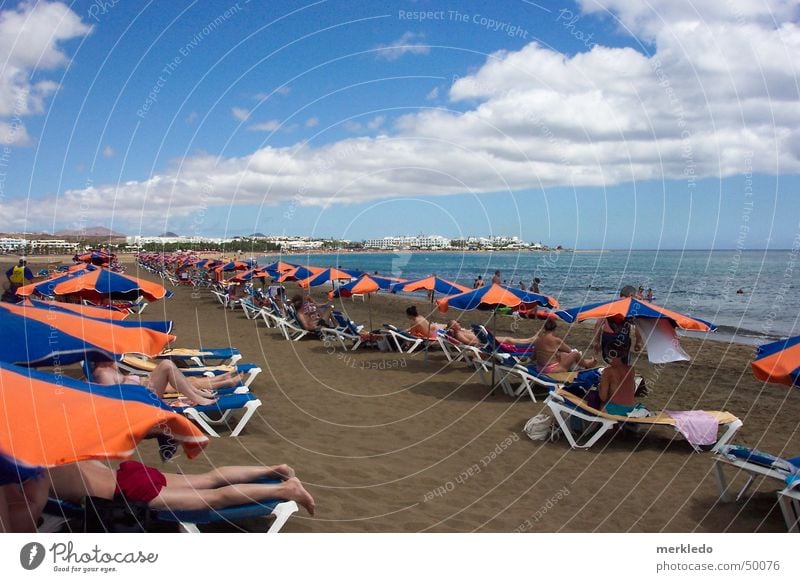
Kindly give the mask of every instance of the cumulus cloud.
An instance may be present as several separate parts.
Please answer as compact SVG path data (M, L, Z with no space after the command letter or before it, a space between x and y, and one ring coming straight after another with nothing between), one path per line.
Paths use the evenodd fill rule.
M248 129L252 131L258 131L273 132L277 130L281 127L281 122L278 120L270 120L263 122L249 125Z
M311 117L306 120L305 124L304 124L306 128L312 128L317 126L320 120L316 117Z
M360 132L381 128L380 136L356 136L317 147L303 142L287 147L264 147L248 155L228 159L199 154L145 180L65 192L62 197L71 207L108 209L101 201L116 200L116 212L145 219L204 211L204 207L255 204L325 205L358 202L391 197L503 191L560 186L609 186L632 181L674 179L690 183L702 177L723 177L751 171L775 174L800 172L800 115L797 74L800 51L800 27L793 21L797 2L741 2L738 15L719 14L713 3L693 2L694 11L672 10L672 2L650 1L650 8L622 0L586 1L584 19L615 16L623 29L653 39L648 53L632 48L614 48L598 45L570 57L533 42L516 51L496 51L473 73L455 80L443 94L454 109L428 108L401 116L390 125L380 116L354 127ZM10 204L4 214L11 219L25 211Z
M376 46L377 51L375 56L386 60L393 61L398 59L407 54L424 55L430 53L430 47L423 45L424 39L424 34L407 31L396 40L390 43Z
M240 107L234 107L230 110L234 118L240 121L245 121L250 117L250 112L248 109Z
M2 64L0 68L0 137L5 145L27 145L31 142L26 129L20 120L24 117L43 113L46 99L55 92L58 86L54 81L41 78L43 72L56 70L65 66L69 60L61 46L64 41L82 37L91 32L91 27L87 25L65 4L58 2L23 2L14 8L0 11L0 52Z

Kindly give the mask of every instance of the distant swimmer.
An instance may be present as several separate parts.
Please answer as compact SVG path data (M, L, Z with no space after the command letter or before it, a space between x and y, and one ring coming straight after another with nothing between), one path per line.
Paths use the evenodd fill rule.
M743 289L741 288L736 291L736 294L740 295L744 295L745 293Z
M654 298L654 296L652 288L648 288L645 297L647 302L652 302Z

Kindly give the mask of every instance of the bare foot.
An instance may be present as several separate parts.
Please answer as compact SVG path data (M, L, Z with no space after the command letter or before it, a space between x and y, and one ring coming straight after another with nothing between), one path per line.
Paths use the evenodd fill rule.
M593 368L597 366L597 359L594 357L589 357L591 358L586 358L583 363L583 368L588 369Z
M191 400L195 402L195 404L204 406L217 404L216 403L216 399L212 398L207 398L202 397L198 398L191 398Z
M271 472L285 479L295 477L295 472L293 468L286 464L281 464L270 467Z
M285 482L286 491L285 496L287 499L295 501L306 509L310 515L314 516L316 506L313 498L305 489L296 477L292 477Z

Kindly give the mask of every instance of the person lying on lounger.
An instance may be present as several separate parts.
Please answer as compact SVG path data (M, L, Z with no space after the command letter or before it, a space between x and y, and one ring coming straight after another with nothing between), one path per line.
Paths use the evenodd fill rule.
M122 372L115 361L99 361L94 363L93 372L93 382L104 385L125 384L140 384L150 389L162 400L167 392L178 392L196 404L201 405L207 405L214 404L215 398L214 389L239 386L244 379L239 372L228 372L214 377L186 377L173 361L165 359L160 361L154 370L146 378L131 374L127 375Z
M597 362L595 358L589 358L583 359L581 352L570 347L555 333L557 326L556 320L548 319L544 325L543 331L534 344L536 361L538 370L543 373L551 373L568 372L578 367L585 369L596 366Z
M464 344L476 347L481 347L481 342L473 331L463 328L457 320L451 320L447 328L452 337ZM515 351L522 347L529 349L536 340L539 334L534 334L533 336L525 338L516 338L508 336L495 336L495 340L500 344L502 350L505 345L515 348L507 351Z
M323 327L328 327L335 328L336 324L332 319L332 314L333 306L330 304L320 306L309 296L303 297L299 294L292 297L291 302L297 314L298 320L307 331L317 331Z
M153 510L178 511L220 509L272 499L292 500L304 507L311 516L315 514L315 501L297 478L293 469L285 464L273 466L224 466L202 474L193 475L166 473L134 461L122 462L116 471L99 461L84 461L49 469L50 491L55 498L77 504L87 495L111 500L119 493L128 500L146 503ZM269 477L284 479L280 484L262 484L254 481Z

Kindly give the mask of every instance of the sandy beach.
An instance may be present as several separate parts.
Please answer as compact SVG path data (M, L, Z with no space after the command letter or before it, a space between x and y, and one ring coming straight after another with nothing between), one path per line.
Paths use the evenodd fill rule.
M261 321L246 320L241 309L225 310L208 291L173 287L174 297L147 307L143 319L173 319L179 347L235 346L243 352L243 361L258 364L264 369L251 388L264 403L241 437L214 439L203 456L192 461L180 457L168 469L194 473L220 464L292 464L318 503L315 518L299 513L283 529L289 532L509 532L514 531L565 532L755 532L786 531L771 483L757 483L757 491L747 503L719 503L711 453L698 454L666 428L656 430L640 440L632 437L605 438L589 451L572 451L566 441L532 442L521 431L526 420L543 411L544 394L538 403L491 393L487 385L463 363L449 364L440 350L410 355L367 350L344 352L313 338L291 343ZM693 362L651 367L643 356L636 365L651 389L645 403L649 409L717 409L730 411L745 422L735 441L779 454L800 450L795 419L800 411L800 395L781 387L761 384L750 373L751 346L684 338L683 345ZM413 303L426 314L431 306L423 299L378 294L370 303L348 299L336 302L353 320L367 324L370 306L374 329L386 322L405 325L404 308ZM586 349L592 326L560 324L560 331L571 346ZM522 336L535 332L542 323L523 319L518 329L511 330L512 318L497 317L497 331ZM432 314L433 322L459 317L466 322L487 322L488 312ZM139 449L145 462L159 463L154 448L145 442ZM326 291L314 290L314 297L323 301ZM745 477L738 475L733 482L741 486ZM293 294L297 286L289 282L287 292ZM143 271L138 276L155 279Z

